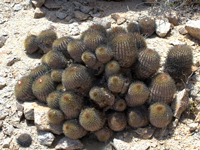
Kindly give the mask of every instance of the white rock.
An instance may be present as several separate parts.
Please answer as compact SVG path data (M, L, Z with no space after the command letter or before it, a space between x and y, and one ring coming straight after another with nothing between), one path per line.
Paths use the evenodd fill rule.
M50 124L47 118L47 113L50 108L45 106L40 105L36 105L34 109L34 121L36 126L38 130L43 131L52 131L54 133L59 135L62 134L62 123L60 124Z
M29 120L34 120L34 107L35 101L34 103L30 102L24 102L23 107L24 105L24 114L26 119Z
M135 145L131 147L130 150L146 150L150 147L150 143L143 141L145 142L140 142L133 144Z
M157 20L155 21L156 25L156 34L160 37L165 37L170 30L171 28L171 24L167 21L169 20Z
M129 150L130 148L130 144L123 141L119 139L114 138L116 139L113 140L113 144L116 149L117 150Z
M8 109L4 110L6 109L2 110L0 110L0 120L6 119L4 118L9 115Z
M191 36L198 40L200 40L200 20L194 21L195 20L191 20L187 22L185 26L185 28Z
M13 11L18 11L22 9L22 6L20 4L16 4L17 5L14 5L13 9L15 10Z
M2 146L4 148L9 148L11 140L11 138L7 138L5 139L4 140Z
M39 132L38 135L38 141L39 141L41 145L51 146L55 138L55 136L50 132Z
M44 9L40 8L37 7L35 10L34 14L34 18L40 18L44 17L46 13Z
M35 7L39 7L40 8L45 2L45 0L31 0L31 1Z
M65 137L61 139L56 146L55 149L60 149L69 150L80 149L81 149L85 146L79 141L81 140L74 140L67 137Z
M190 129L190 131L193 131L197 129L198 125L198 123L192 123L188 124L188 125Z

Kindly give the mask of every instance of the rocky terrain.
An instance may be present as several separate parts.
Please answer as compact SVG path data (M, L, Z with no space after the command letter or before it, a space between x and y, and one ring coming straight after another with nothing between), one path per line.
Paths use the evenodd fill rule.
M111 149L125 150L169 149L199 149L200 145L200 112L199 114L200 106L200 35L200 15L195 6L192 11L188 6L183 11L174 11L170 14L168 9L162 13L159 12L160 7L147 6L142 4L141 0L126 0L123 2L104 1L80 0L71 1L63 0L2 0L0 3L0 54L1 58L0 63L0 149L10 149L15 150L22 149L84 149L89 150L98 149L113 150ZM62 134L61 128L50 126L45 115L49 108L37 102L26 102L22 103L17 101L14 94L14 86L21 77L28 74L32 69L39 65L42 54L39 53L31 55L27 55L25 51L23 42L27 35L31 33L36 35L43 30L51 28L56 31L59 38L65 35L77 37L93 23L99 23L105 26L108 30L116 26L127 27L128 23L150 15L155 19L157 26L156 33L150 37L146 38L148 47L156 50L161 55L161 65L163 65L168 51L173 45L182 44L186 44L192 47L194 59L193 74L186 87L189 91L189 97L190 105L178 121L176 120L165 129L157 129L151 126L134 130L128 127L122 132L117 133L108 141L104 143L97 141L91 134L79 140L71 140ZM21 133L29 133L33 140L30 148L22 148L17 144L16 139ZM164 69L161 66L160 70Z

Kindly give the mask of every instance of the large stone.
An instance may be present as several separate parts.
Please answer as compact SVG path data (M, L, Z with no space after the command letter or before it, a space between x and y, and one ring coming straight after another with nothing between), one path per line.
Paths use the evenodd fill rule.
M60 149L69 150L80 149L81 149L85 146L79 141L81 140L74 140L67 137L65 137L61 139L56 146L55 149Z
M167 12L166 11L165 16L169 21L169 22L176 26L177 24L178 26L179 17L178 12L174 11L170 11L172 12Z
M105 18L94 17L93 20L94 23L103 25L106 29L109 29L111 26L111 21L109 21Z
M167 21L169 20L157 20L155 21L156 25L156 34L160 37L165 37L170 30L171 28L171 24Z
M39 141L41 145L51 146L55 138L55 137L51 132L47 132L41 131L43 132L39 132L38 135L38 141Z
M44 4L45 7L49 9L59 9L60 7L57 3L56 4L54 0L46 0Z
M14 127L11 125L6 123L4 124L3 125L3 133L6 135L11 136L13 133Z
M24 115L27 120L34 120L34 107L35 101L34 103L30 102L24 102L23 107L24 105Z
M50 108L45 106L36 105L34 109L34 121L36 126L38 130L43 131L52 131L54 133L59 135L62 134L62 123L60 124L53 124L49 123L48 119L47 118L47 113Z
M188 21L186 24L185 28L191 36L198 40L200 40L200 20L196 20L198 21L190 20L192 21Z
M62 20L63 19L67 17L67 13L63 12L60 10L59 9L56 13L56 17Z
M40 8L45 2L45 0L31 0L31 1L35 7L36 7Z
M117 150L129 150L131 146L130 145L130 144L123 141L119 139L114 138L116 139L113 140L113 144L116 149Z
M4 118L9 115L9 110L7 109L3 109L5 110L0 110L0 120L6 119Z
M83 21L88 19L90 15L83 13L79 11L75 11L74 14L75 14L75 18L79 19L79 20Z
M187 90L185 89L183 89L183 90L177 93L176 98L172 103L172 108L174 111L174 117L178 118L179 120L180 118L182 113L188 108L189 100L189 95Z
M136 143L129 149L132 150L146 150L150 147L150 143L149 143L145 141L141 141L141 142Z
M94 8L90 6L87 6L81 5L80 9L82 12L87 14L88 13Z
M13 140L11 138L8 138L4 139L2 146L4 148L9 148L11 140Z
M45 16L46 13L44 9L40 8L37 7L35 10L34 14L34 18L37 18L35 19L40 18L41 18Z
M120 14L114 13L116 14L112 14L111 16L117 23L119 25L123 24L126 20L127 19L123 16L118 15Z
M15 4L13 8L15 10L13 11L18 11L22 9L22 6L19 4Z

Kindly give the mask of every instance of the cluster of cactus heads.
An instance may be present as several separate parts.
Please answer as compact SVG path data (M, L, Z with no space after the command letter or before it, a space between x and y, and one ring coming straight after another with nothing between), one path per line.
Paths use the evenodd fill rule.
M190 72L192 61L192 54L189 48L185 46L175 47L170 50L165 66L166 73L158 72L160 65L160 57L156 51L148 48L144 38L140 33L150 35L153 33L154 25L151 19L147 18L144 20L140 20L140 24L130 24L127 29L120 27L116 27L108 31L101 25L95 24L83 33L79 39L68 37L57 38L54 31L43 31L36 37L27 37L25 49L29 51L34 40L38 41L38 47L42 49L45 53L41 59L42 64L31 71L29 75L21 78L17 83L15 87L15 95L18 100L26 101L36 99L47 104L50 109L47 114L48 121L53 124L63 124L63 131L64 135L72 139L77 139L81 138L89 133L94 133L99 141L107 141L112 135L113 131L121 131L125 129L127 125L136 128L145 126L149 124L159 128L165 127L171 122L173 114L169 106L176 91L175 79L174 75L182 75L181 73L188 75ZM150 28L144 26L146 21ZM44 45L50 42L51 46Z

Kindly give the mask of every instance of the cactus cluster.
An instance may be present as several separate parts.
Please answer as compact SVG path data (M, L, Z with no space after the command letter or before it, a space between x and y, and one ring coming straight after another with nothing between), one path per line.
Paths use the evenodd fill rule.
M90 132L94 134L99 141L107 141L112 135L113 131L121 131L125 129L127 125L136 128L145 126L149 123L154 126L160 128L166 127L171 121L173 114L169 106L176 91L176 87L174 79L174 74L178 77L182 73L189 74L190 69L192 62L192 54L188 47L175 47L169 52L165 67L166 73L158 72L160 65L160 57L156 51L149 48L148 49L144 37L138 33L151 34L154 27L150 20L146 19L137 25L133 24L129 25L127 29L120 27L116 27L108 31L102 26L97 24L93 25L87 30L83 32L80 38L76 39L69 37L58 38L54 31L43 31L35 39L39 41L38 46L43 49L45 54L41 59L42 65L31 71L29 75L21 78L17 83L15 87L15 95L18 100L26 101L36 99L47 104L50 109L46 116L51 124L63 124L63 131L64 135L72 139L77 139L81 138ZM149 22L151 29L147 28L143 25ZM47 42L50 42L49 49L44 48ZM52 44L53 39L55 40Z

